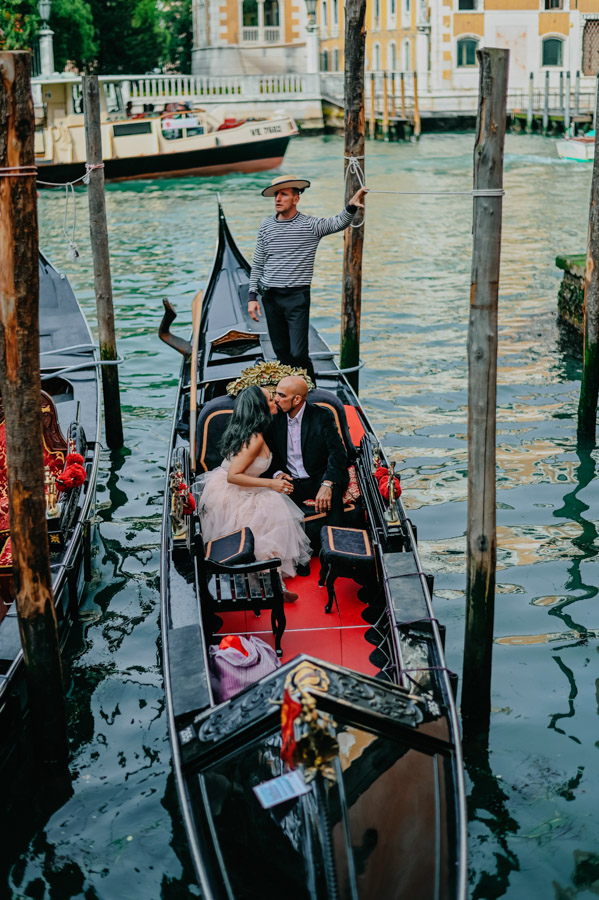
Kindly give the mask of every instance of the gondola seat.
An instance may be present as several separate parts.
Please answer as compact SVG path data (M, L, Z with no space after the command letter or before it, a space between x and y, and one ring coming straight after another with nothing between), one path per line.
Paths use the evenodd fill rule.
M10 535L8 488L8 475L6 459L6 428L4 408L0 397L0 604L9 605L14 599L14 590L12 574L12 555ZM41 406L44 465L56 476L63 471L68 451L67 443L60 429L56 408L52 396L41 390ZM57 535L49 534L51 551L52 549L52 538Z
M221 464L222 458L219 450L220 442L234 408L234 398L227 395L208 401L199 412L197 420L197 441L196 468L198 472L205 472L213 470Z
M249 527L208 541L203 553L199 519L196 515L197 530L197 557L199 562L200 592L203 609L217 617L224 613L252 611L258 617L264 609L271 609L271 622L277 656L282 656L281 641L286 625L282 582L279 573L281 562L278 558L256 561L254 554L254 535Z
M198 473L212 470L220 465L222 458L218 448L234 406L234 398L227 395L208 401L198 414L197 427L197 445L196 465ZM353 465L356 455L356 450L350 432L345 407L337 395L331 391L315 387L309 394L308 402L317 404L330 411L333 416L350 462L349 473L350 479L348 489L344 497L344 523L351 526L360 524L360 493ZM326 517L325 513L316 513L313 500L302 506L306 531L314 546L318 549L319 541L319 530Z
M324 613L330 613L334 602L338 605L334 587L335 580L339 577L349 577L358 583L367 587L375 580L375 563L373 551L367 531L360 529L330 526L324 526L321 530L321 567L319 579L319 586L326 585L328 597Z

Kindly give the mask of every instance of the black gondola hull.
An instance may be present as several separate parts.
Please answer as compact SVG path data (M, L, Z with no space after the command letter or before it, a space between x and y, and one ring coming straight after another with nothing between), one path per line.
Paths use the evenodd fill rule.
M342 897L384 900L466 900L466 815L460 736L451 680L445 665L441 634L432 609L430 585L419 560L414 531L399 500L397 523L389 523L371 472L372 452L379 442L362 408L324 341L311 328L309 349L317 371L317 386L331 393L352 415L364 434L357 447L356 467L363 497L365 527L376 550L378 576L370 639L390 664L382 664L376 678L311 656L301 655L219 706L212 697L208 651L212 626L198 598L198 560L183 545L173 546L167 478L162 532L161 597L163 665L173 760L182 813L200 887L205 898L273 898L283 893L290 898ZM265 327L254 325L246 313L249 266L236 247L220 209L219 243L204 299L198 367L198 406L224 394L226 383L259 359L274 358ZM327 687L313 689L319 713L332 722L341 747L331 784L317 777L308 794L268 811L259 806L253 788L285 772L279 757L280 725L278 707L285 686L307 671L312 685L316 682ZM174 419L168 471L189 445L189 360L183 363ZM227 335L237 334L239 357L219 351Z
M86 320L66 278L58 273L40 253L40 299L39 314L42 387L54 400L61 430L66 437L70 423L77 420L83 429L87 445L84 458L87 478L78 495L70 526L59 551L51 553L50 562L60 644L64 647L83 594L86 576L89 572L100 448L100 400L97 362L98 358ZM4 765L12 756L19 740L23 738L23 726L27 719L28 708L22 650L14 601L0 618L0 766ZM62 371L70 367L76 367L68 372Z

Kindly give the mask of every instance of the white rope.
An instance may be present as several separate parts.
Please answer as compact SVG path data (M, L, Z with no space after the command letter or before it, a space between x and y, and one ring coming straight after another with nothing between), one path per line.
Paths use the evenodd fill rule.
M475 189L467 191L409 191L387 190L367 189L367 194L386 194L420 196L420 195L437 196L454 196L459 195L477 197L502 197L506 192L502 189ZM345 156L344 158L348 163L345 173L345 188L347 188L347 181L350 174L354 175L358 182L361 188L365 188L364 173L359 161L365 157ZM351 227L360 228L364 223L364 218L357 224L351 223Z
M124 362L123 358L119 357L114 360L103 360L89 361L61 368L49 366L40 369L41 374L40 377L42 381L62 376L72 372L94 367L120 365Z
M37 184L48 187L64 187L66 196L65 211L63 226L63 232L69 246L66 255L67 261L74 262L81 256L75 240L76 220L76 195L73 187L80 182L85 184L89 184L91 171L104 168L104 162L97 164L85 164L86 173L77 179L63 183L52 183L38 180ZM70 237L67 231L67 225L70 197L72 197L73 207L73 222Z
M4 167L0 168L0 177L20 177L35 176L37 172L37 167L34 165L26 165L20 166Z
M54 183L42 181L38 179L38 184L48 187L63 187L67 188L81 182L89 185L90 173L94 170L104 168L104 163L94 164L85 163L86 170L85 174L74 180L64 183Z

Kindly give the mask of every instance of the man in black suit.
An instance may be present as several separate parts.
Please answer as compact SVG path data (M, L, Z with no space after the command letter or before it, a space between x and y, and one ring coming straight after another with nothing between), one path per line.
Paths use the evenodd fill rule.
M273 454L273 463L271 467L275 478L283 478L289 482L291 499L299 506L308 499L315 499L315 512L327 514L327 524L342 525L343 509L343 496L348 484L348 462L346 453L332 414L327 410L314 404L307 403L308 385L302 377L290 376L281 380L277 386L274 399L280 413L274 417L266 436L266 441Z

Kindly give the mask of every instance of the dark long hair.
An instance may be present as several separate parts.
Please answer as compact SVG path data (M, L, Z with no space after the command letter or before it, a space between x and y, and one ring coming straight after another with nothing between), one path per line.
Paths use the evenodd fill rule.
M233 413L222 437L219 448L224 458L230 458L234 456L247 446L254 435L262 434L270 423L272 418L269 410L267 400L261 388L253 385L246 388L240 392L235 401Z

